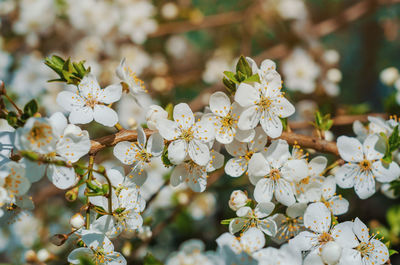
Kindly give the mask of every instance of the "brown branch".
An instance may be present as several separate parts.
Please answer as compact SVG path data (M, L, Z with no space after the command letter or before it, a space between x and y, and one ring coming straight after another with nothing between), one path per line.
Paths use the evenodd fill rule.
M366 122L368 122L368 118L369 116L380 117L386 119L387 119L388 115L384 113L369 113L371 114L357 115L341 115L334 118L333 119L333 126L342 126L351 124L355 121ZM305 129L313 127L312 122L310 121L291 121L293 122L289 122L289 124L290 128L295 130L298 129Z
M335 142L331 142L319 139L315 137L297 134L290 132L283 132L279 138L285 140L292 145L296 143L305 148L311 148L321 152L325 152L334 154L338 155L337 147ZM89 154L95 154L106 147L111 147L122 141L135 141L137 138L137 132L133 130L122 130L120 132L91 141L92 145L91 149ZM146 136L149 136L155 132L151 130L147 129L145 130Z

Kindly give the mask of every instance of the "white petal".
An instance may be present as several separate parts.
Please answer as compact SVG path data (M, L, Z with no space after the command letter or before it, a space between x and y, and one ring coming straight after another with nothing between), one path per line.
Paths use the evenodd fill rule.
M57 135L57 136L61 136L63 134L64 130L67 126L68 123L66 117L60 112L56 112L49 117L49 121L52 127L53 133Z
M260 119L260 123L266 134L272 138L276 138L278 137L282 134L283 126L281 121L278 116L274 115L267 111L265 111Z
M61 156L65 158L69 161L74 163L80 159L80 158L88 153L91 147L90 139L87 131L82 131L79 127L72 124L69 124L65 130L62 138L57 142L56 149L57 153Z
M207 119L202 119L202 120L196 123L193 129L194 130L194 134L193 134L196 139L201 140L201 141L206 143L212 141L215 137L215 130L211 122Z
M353 223L353 231L357 237L361 242L365 242L365 243L369 241L369 231L366 225L357 217L356 218Z
M385 151L386 148L385 143L383 138L378 136L379 135L373 134L375 135L371 135L366 138L363 144L363 151L365 155L367 160L375 160L383 158Z
M275 205L271 202L261 202L263 203L259 203L254 210L255 214L259 219L264 218L270 215L274 209L275 207Z
M353 223L349 221L341 223L340 223L334 226L331 231L331 234L335 241L337 243L344 248L355 248L359 243L352 229L353 227Z
M260 180L256 184L254 192L254 197L257 202L270 202L273 196L274 192L274 181L271 180L266 178L264 178Z
M157 128L162 137L167 140L173 140L177 138L180 134L180 130L178 129L178 125L174 122L170 120L166 119L159 119L157 123Z
M138 144L140 148L140 149L144 149L146 145L146 139L147 141L146 135L142 127L140 126L138 126L137 131L137 138Z
M130 165L134 163L135 161L135 156L138 151L139 153L139 150L134 143L133 143L126 141L122 141L124 142L117 143L114 148L113 153L116 158L120 160L123 164Z
M118 121L118 116L116 112L112 109L106 106L102 105L95 105L93 113L94 120L99 123L105 126L111 127L115 125Z
M215 137L217 141L223 144L227 144L231 143L234 139L234 134L232 129L230 128L224 127L220 127L219 129L218 127Z
M88 99L89 98L96 99L99 95L101 91L101 89L96 78L93 74L88 74L82 79L78 86L80 94L84 97Z
M389 165L385 164L381 161L377 161L372 164L373 172L378 182L387 183L399 178L400 176L400 169L399 165L395 162L391 162Z
M330 207L334 215L341 215L347 212L349 207L349 202L344 198L340 196L333 196L329 201Z
M320 175L325 169L328 162L328 160L323 156L317 156L310 161L309 164L310 175L315 177Z
M147 145L147 152L151 153L154 156L159 156L162 154L164 147L164 141L162 137L159 133L154 133L149 137Z
M267 161L261 153L255 153L251 158L248 165L248 174L252 176L260 177L268 175L271 169L270 168Z
M357 195L362 199L366 199L373 195L375 192L375 181L371 174L360 174L355 180L355 182L354 189Z
M247 250L251 253L254 252L264 247L265 243L265 238L264 234L258 229L256 228L251 228L245 232L241 237L240 241L243 246L245 247L243 248Z
M342 254L338 264L336 265L349 265L347 264L356 265L363 265L360 252L354 249L351 249L345 248L342 250Z
M207 145L198 140L194 139L189 144L188 149L188 153L192 160L199 165L204 166L209 162L211 158L209 149Z
M294 238L289 241L289 245L293 247L294 249L298 249L304 251L310 250L312 247L314 242L316 241L318 242L317 236L313 233L306 231L302 231L304 232L301 232Z
M227 162L225 166L225 173L232 177L238 177L242 175L247 169L247 161L243 158L232 158Z
M334 195L336 191L336 181L334 176L328 176L328 177L324 179L324 181L322 185L322 195L325 200L329 199L334 196Z
M250 106L242 112L240 116L238 121L238 125L239 129L243 130L247 130L255 128L259 122L262 113L259 111L259 107L255 106Z
M238 254L242 251L242 247L241 247L239 242L234 235L233 235L229 233L224 233L216 239L216 243L217 243L219 247L228 246L237 254Z
M58 166L53 165L49 165L48 168L47 172L49 180L58 188L61 189L67 189L73 186L77 183L77 178L75 174L75 172L73 168Z
M189 174L187 177L188 182L187 183L190 188L195 192L202 192L206 189L207 183L207 176L205 170L202 172Z
M271 236L275 236L277 232L277 226L275 222L270 218L266 218L264 219L259 221L258 226L266 235Z
M193 113L189 106L185 103L180 103L174 107L173 113L173 117L174 119L178 124L181 128L186 129L190 128L194 123L195 122Z
M337 145L339 153L342 159L346 161L357 162L361 162L363 159L363 148L360 142L360 141L355 138L344 136L340 136L337 140Z
M306 160L302 159L298 160L294 160L288 160L281 169L282 177L289 181L294 181L298 182L307 177L309 172Z
M119 84L116 84L108 86L106 88L102 89L99 98L98 96L98 101L103 102L101 103L109 104L113 103L117 101L121 98L122 92L122 86Z
M237 128L236 133L234 138L239 141L242 142L249 142L253 139L255 135L255 131L253 129L247 130L242 130L238 129Z
M242 230L244 226L247 222L248 221L244 218L234 218L229 224L229 232L233 234L234 234Z
M389 258L389 252L386 246L380 241L375 239L371 239L370 242L374 246L373 251L373 253L371 253L370 258L376 262L376 264L384 264Z
M138 164L135 168L134 166L128 176L136 185L141 186L144 184L147 179L148 175L146 170L138 163Z
M230 111L230 109L231 105L229 97L224 93L219 91L214 93L210 96L210 98L209 105L212 112L217 115L223 117L227 116Z
M170 181L171 185L175 187L182 183L182 181L187 177L185 176L189 174L185 168L185 165L183 164L177 166L172 170L171 175Z
M296 203L290 206L286 209L286 213L289 217L294 218L296 218L304 215L305 211L307 207L307 204L305 203Z
M172 141L168 147L168 157L169 159L172 163L177 165L183 162L186 157L188 150L187 152L188 147L186 141L182 140L174 140L176 141Z
M335 177L337 185L342 188L350 188L354 186L355 181L355 177L358 175L359 171L359 166L356 164L351 164L347 163L340 167L335 173Z
M281 180L276 181L275 192L275 198L281 203L286 206L289 206L295 203L296 201L293 190L292 185L291 187L290 183L283 179L279 179Z
M211 172L216 170L220 168L224 165L224 156L220 153L213 151L212 150L210 154L211 156L211 161L207 164L206 169L207 172Z
M33 183L39 181L45 175L46 167L48 167L44 164L39 165L38 163L31 161L27 159L23 159L20 163L23 163L21 164L25 165L25 171L29 173L25 175L31 183Z
M57 96L56 102L63 108L68 111L71 111L82 108L84 106L85 102L83 98L77 94L69 91L61 91Z
M322 203L321 202L317 202L309 205L305 212L304 217L304 223L305 227L315 232L319 233L328 232L331 224L331 214L327 207Z
M88 107L84 107L74 110L73 109L69 115L69 119L70 123L77 124L86 124L92 121L94 116L92 108Z
M285 118L290 116L295 113L295 108L283 95L275 99L275 103L274 104L276 108L276 114L281 118Z
M89 250L91 249L85 247L81 247L81 248L74 249L68 256L68 262L74 264L81 264L81 263L80 259L84 257L91 257L93 254L92 250Z
M247 107L255 105L260 99L260 94L257 88L248 84L244 83L241 83L238 87L236 92L235 95L235 101L241 105L243 107Z
M255 135L248 145L249 145L249 150L251 150L255 152L260 152L265 150L265 145L267 144L268 138L264 131L261 127L258 127L254 129L255 133Z
M247 145L246 143L242 143L235 140L231 143L226 145L225 147L228 153L233 156L237 157L238 156L243 156L247 153L248 149L247 150Z

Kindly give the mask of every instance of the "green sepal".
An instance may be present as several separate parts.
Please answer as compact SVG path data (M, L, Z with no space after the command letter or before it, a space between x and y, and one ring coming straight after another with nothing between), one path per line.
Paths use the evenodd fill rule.
M251 76L252 74L252 70L249 64L245 58L243 57L245 56L240 56L240 57L236 66L236 72L238 73L242 73L246 78Z

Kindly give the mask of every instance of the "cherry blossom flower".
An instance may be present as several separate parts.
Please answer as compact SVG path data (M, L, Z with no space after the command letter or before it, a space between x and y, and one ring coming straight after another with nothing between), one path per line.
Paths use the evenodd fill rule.
M157 123L159 119L167 119L168 117L168 113L161 107L157 105L151 105L149 108L149 109L146 114L146 120L148 128L152 130L157 130Z
M296 200L294 194L294 182L298 180L303 179L307 176L308 172L307 162L303 159L289 159L290 157L289 146L287 142L279 139L272 142L265 154L258 153L254 154L250 162L248 171L251 183L255 185L254 195L256 202L269 202L275 196L276 200L285 205L288 206L292 205Z
M249 199L246 193L240 190L236 190L231 193L231 194L229 202L229 206L232 210L236 211L242 207L244 207L249 200Z
M90 123L93 119L97 122L105 126L112 127L118 122L118 117L116 112L107 105L117 101L121 98L122 90L122 86L119 84L109 86L103 89L101 89L95 77L91 73L82 79L76 92L64 91L60 92L57 98L57 103L62 107L69 112L69 121L74 124L83 124Z
M356 193L361 199L365 199L371 196L375 193L375 180L382 183L387 183L397 179L400 175L400 168L398 164L394 162L386 165L380 160L383 158L385 151L385 145L377 134L367 136L363 144L355 138L344 136L340 136L337 141L338 148L340 156L347 162L337 170L335 175L337 184L342 188L350 188L354 187Z
M304 203L296 203L286 208L286 213L282 214L280 213L276 214L272 217L275 222L277 226L277 231L276 236L272 239L276 242L281 244L281 243L285 242L294 237L301 232L305 230L303 219L304 213L308 205Z
M199 240L192 239L185 242L181 245L178 252L175 252L169 255L166 262L166 265L180 265L193 264L212 265L216 264L204 253L205 247L203 242Z
M229 98L225 93L221 92L216 92L211 95L209 104L211 112L215 115L209 115L209 118L212 122L215 127L216 131L216 135L215 137L217 141L223 144L229 144L235 139L241 142L247 142L251 141L254 137L255 133L253 129L247 130L240 130L237 125L239 115L242 111L240 105L235 102L232 105Z
M273 138L279 137L281 135L283 126L280 118L285 118L291 116L295 111L294 106L285 98L281 92L282 85L280 75L276 72L271 72L266 76L267 80L265 80L261 83L256 82L252 85L245 83L240 84L235 94L235 101L241 105L245 109L240 115L238 122L239 129L243 130L247 130L255 128L259 122L267 135Z
M146 166L149 166L153 157L157 157L161 155L163 151L164 147L164 143L163 139L160 134L156 133L152 134L147 141L146 139L146 135L142 127L138 127L137 131L138 135L138 141L134 143L127 141L123 141L118 143L114 148L114 156L120 160L124 164L128 165L132 165L132 170L129 176L134 180L136 184L141 185L146 181L147 177Z
M378 240L373 237L375 236L370 237L369 230L365 224L358 218L356 218L353 223L353 231L357 238L358 245L354 248L343 249L342 257L338 265L352 264L356 265L373 264L380 265L385 264L389 257L389 252L385 244Z
M144 82L136 76L136 73L128 66L127 66L125 58L121 60L120 64L116 70L116 72L117 76L121 79L123 83L127 85L131 93L135 96L140 93L144 93L148 91L145 89Z
M242 252L247 252L245 253L251 254L259 250L264 247L266 241L263 233L258 229L253 227L249 229L245 232L238 238L233 235L229 233L225 233L216 239L216 241L219 247L228 246L231 248L234 253L238 254Z
M271 217L268 217L272 212L275 207L274 203L268 202L258 203L254 210L247 206L241 207L236 213L238 217L231 220L229 227L229 231L233 234L240 232L246 231L252 227L256 227L267 235L271 236L275 236L277 229L276 224Z
M157 125L159 132L163 138L171 142L168 147L168 157L171 162L177 165L181 163L185 160L187 155L196 163L199 165L204 166L211 160L209 148L207 144L214 139L215 132L211 124L204 119L196 122L192 111L186 103L180 103L174 107L173 114L174 121L164 119L160 119Z
M15 202L16 197L23 195L28 191L31 185L30 181L26 177L25 168L21 164L11 161L0 167L0 207L7 203L11 203Z
M310 254L317 253L321 253L322 249L330 242L334 242L342 248L352 248L357 246L357 240L352 230L352 226L351 222L340 223L332 227L331 222L331 213L325 205L320 202L316 202L309 205L304 214L304 226L311 231L304 231L299 234L288 242L303 251L311 251Z
M68 262L75 264L81 264L80 258L87 257L91 259L95 264L114 265L123 265L127 263L124 257L118 252L114 252L114 247L112 243L104 234L98 233L93 232L89 230L83 230L81 238L86 247L81 247L73 250L68 257Z
M238 177L242 175L247 172L249 161L251 161L252 157L255 153L264 151L268 139L265 134L261 127L255 128L255 134L254 139L247 143L240 142L234 139L233 142L225 146L228 153L233 156L225 165L225 171L229 176L234 177Z
M177 186L184 181L193 191L198 192L203 192L207 185L208 172L216 171L215 170L222 167L224 162L224 156L218 152L212 151L211 154L211 159L206 166L201 166L197 164L192 160L186 161L175 167L171 173L170 182L173 187Z

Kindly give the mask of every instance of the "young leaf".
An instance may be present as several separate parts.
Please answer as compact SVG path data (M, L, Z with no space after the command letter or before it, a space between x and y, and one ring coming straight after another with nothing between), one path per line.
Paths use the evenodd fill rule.
M37 114L38 109L38 105L36 101L36 100L33 99L27 103L24 107L24 114L26 114L30 117L32 117L36 112Z
M225 76L231 81L236 84L240 84L239 83L235 76L235 73L228 71L224 71Z
M146 265L163 265L163 263L154 257L151 253L147 253L144 259L143 264Z
M246 59L242 56L241 55L236 66L236 70L237 74L242 73L245 77L246 78L251 76L252 74L252 70L249 64Z
M256 82L260 82L260 79L258 74L254 74L254 75L247 77L243 82L249 83Z

